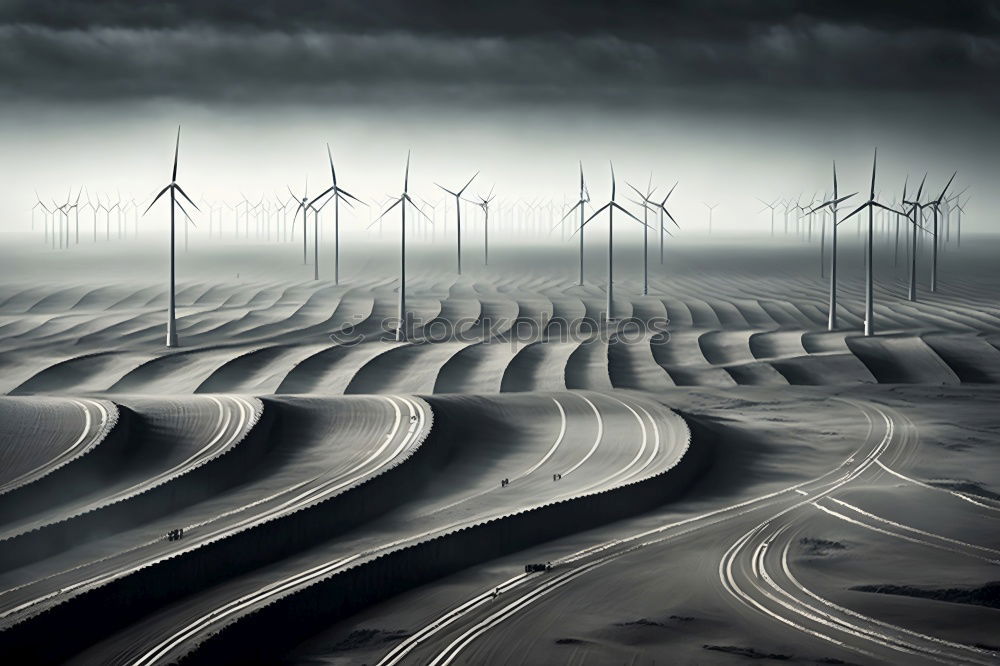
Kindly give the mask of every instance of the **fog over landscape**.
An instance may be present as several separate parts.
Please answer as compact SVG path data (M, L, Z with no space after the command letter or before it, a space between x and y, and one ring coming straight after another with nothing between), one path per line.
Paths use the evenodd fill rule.
M999 270L1000 1L858 2L709 0L664 2L242 1L9 0L0 6L0 647L3 664L433 664L1000 664L1000 274Z

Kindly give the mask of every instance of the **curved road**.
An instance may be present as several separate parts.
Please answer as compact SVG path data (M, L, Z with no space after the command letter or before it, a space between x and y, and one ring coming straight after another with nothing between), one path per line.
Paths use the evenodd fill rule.
M762 616L789 629L806 634L873 661L945 663L997 664L1000 655L985 648L957 643L900 627L837 605L808 589L794 576L788 561L788 551L799 535L806 520L820 512L882 534L996 564L1000 562L998 550L949 538L883 518L834 496L852 487L904 480L992 512L996 507L962 493L935 488L894 470L912 453L911 429L896 427L903 417L892 410L872 404L853 403L869 421L868 440L840 466L819 477L750 500L585 549L554 561L550 572L517 575L454 607L395 646L377 663L381 666L410 663L437 666L456 663L475 663L504 654L503 642L511 639L502 625L544 603L550 594L569 584L587 585L587 576L631 554L648 549L667 558L671 543L695 532L718 532L718 539L735 538L718 563L718 584L749 613ZM558 611L548 611L544 617L558 617Z

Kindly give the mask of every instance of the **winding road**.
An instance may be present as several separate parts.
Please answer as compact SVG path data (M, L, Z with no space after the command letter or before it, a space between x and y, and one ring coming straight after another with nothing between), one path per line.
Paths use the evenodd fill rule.
M495 585L442 614L396 645L377 663L382 666L411 663L439 666L456 663L478 663L505 653L502 646L513 638L503 627L513 619L544 604L553 593L567 585L587 585L588 577L643 550L667 556L673 543L697 532L716 533L720 541L738 535L718 562L718 583L744 611L877 662L997 664L1000 655L986 648L952 642L873 618L828 601L804 586L792 571L787 554L808 521L818 512L900 539L995 564L1000 563L1000 550L963 542L875 515L834 496L855 486L866 487L902 479L939 494L945 493L987 512L997 512L993 506L963 494L930 486L894 470L911 454L913 429L898 427L906 418L885 406L851 401L869 422L869 437L843 464L819 477L733 505L608 542L595 545L553 561L551 572L518 574ZM544 617L564 617L564 623L573 620L550 609ZM519 658L530 661L526 653Z

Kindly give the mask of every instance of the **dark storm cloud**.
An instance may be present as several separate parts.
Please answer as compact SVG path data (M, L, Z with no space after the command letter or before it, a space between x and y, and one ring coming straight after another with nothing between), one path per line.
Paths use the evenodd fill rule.
M993 106L1000 73L1000 6L999 2L819 2L697 1L658 3L567 2L563 3L351 2L323 3L303 0L278 2L82 2L71 0L46 0L0 4L0 86L9 99L97 99L163 96L206 101L346 100L393 96L434 99L598 99L607 102L655 102L688 94L753 96L794 92L847 93L877 89L893 92L950 93Z

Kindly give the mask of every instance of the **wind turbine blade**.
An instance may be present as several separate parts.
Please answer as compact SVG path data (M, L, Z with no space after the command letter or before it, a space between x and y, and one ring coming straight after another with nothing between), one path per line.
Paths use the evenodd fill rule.
M188 200L195 209L201 212L199 208L183 190L180 186L175 183L173 185L177 191L181 193L184 198Z
M952 183L957 175L957 170L949 180L943 190L941 194L936 201L939 205L942 201L947 191L950 187Z
M461 192L457 193L450 190L444 187L437 183L435 183L435 185L444 191L453 196L459 197L461 193Z
M611 206L611 203L609 202L595 211L582 223L581 222L580 229L584 226Z
M352 199L358 203L363 205L368 206L368 204L345 190L338 187L337 190L338 193Z
M477 169L477 171L468 181L458 192L458 195L461 195L473 181L478 175L480 173Z
M408 178L410 162L410 152L408 149L404 178L404 192L408 192Z
M299 211L303 211L303 219L305 224L306 218L307 213L306 206L300 202L293 214L292 227L293 231L298 217Z
M889 207L877 202L872 202L871 205L896 214L903 214L902 212Z
M947 201L953 201L959 198L968 190L970 186L966 186L965 188L956 194L952 195L948 197Z
M404 200L402 196L401 198L396 199L392 205L384 211L370 224L368 226L369 229L377 222L380 220Z
M180 124L178 127L176 140L175 147L175 152L173 168L172 175L172 182L177 180L179 149L180 129L181 130Z
M838 222L839 223L845 222L845 221L864 209L870 205L870 202L866 202L857 208Z
M874 151L873 162L873 166L871 184L870 199L873 200L875 199L876 168L877 164L877 146Z
M854 196L858 193L851 193L853 194L846 195L837 199L836 198L833 202L834 205L838 205L844 201Z
M329 143L326 144L328 154L329 162L331 170L332 180L335 187L337 183L337 180L334 165L332 158L332 155Z
M408 194L404 194L403 198L421 215L429 222L433 225L433 220L422 211L420 207L415 204Z
M679 183L679 181L676 181L675 183L668 192L661 203L661 205L665 205L666 202L672 194L675 189ZM713 209L715 206L712 206ZM718 204L715 205L717 206Z
M336 189L336 185L332 185L332 186L328 188L320 194L311 200L307 205L312 206L318 201L328 194Z
M170 188L170 185L165 186L156 196L145 210L143 213L143 217L147 213L163 194L167 192ZM104 207L100 200L99 201L100 207Z
M569 216L574 214L580 206L581 206L585 203L581 200L576 204L571 207L567 212L560 220L558 224L564 222ZM554 224L553 228L556 226Z
M627 182L627 186L633 190L643 201L644 203L648 203L648 200L646 196L631 184ZM634 202L637 203L639 202Z
M649 228L652 229L649 225L645 223L626 209L616 203L612 202L608 205L615 207L614 208L625 214L640 224Z
M915 201L919 202L923 187L925 183L927 175L926 171L921 181Z
M187 212L183 206L179 201L175 201L176 206L180 209L185 218L194 225L194 223L190 216Z
M836 163L834 159L833 164L833 175L834 199L837 199L838 183L836 167Z

